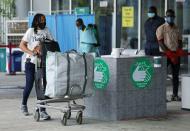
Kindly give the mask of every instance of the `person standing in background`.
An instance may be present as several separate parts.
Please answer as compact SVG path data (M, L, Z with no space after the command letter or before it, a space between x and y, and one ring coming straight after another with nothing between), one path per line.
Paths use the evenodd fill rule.
M156 33L159 44L159 45L161 48L161 52L163 52L167 57L167 66L171 65L172 73L172 77L173 77L172 81L173 87L173 93L171 97L171 101L181 101L181 99L178 95L179 80L180 62L180 58L178 54L182 54L180 53L183 52L182 47L182 35L178 27L176 26L175 21L175 12L171 9L170 9L166 11L166 15L165 20L166 18L166 23L162 25L157 29Z
M155 6L151 6L150 8L149 6L148 14L147 12L148 18L145 23L144 26L146 38L145 50L145 54L148 55L154 56L158 56L160 55L159 46L156 35L156 31L159 26L165 23L165 22L164 18L163 18L159 16L158 16L157 12L157 8Z
M85 53L95 53L97 57L98 56L100 55L99 53L98 46L99 48L98 37L97 27L95 25L91 24L90 24L86 27L84 24L83 20L80 18L76 20L76 25L77 27L80 31L80 40L79 51Z

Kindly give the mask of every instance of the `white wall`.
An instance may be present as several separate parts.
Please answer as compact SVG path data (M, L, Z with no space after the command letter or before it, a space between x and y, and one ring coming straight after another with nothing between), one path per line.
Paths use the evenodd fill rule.
M28 13L30 9L30 0L17 0L15 1L16 9L16 17L20 18L21 19L26 18L28 15Z
M49 14L51 11L51 7L50 9L51 4L51 0L32 0L32 11L40 13Z

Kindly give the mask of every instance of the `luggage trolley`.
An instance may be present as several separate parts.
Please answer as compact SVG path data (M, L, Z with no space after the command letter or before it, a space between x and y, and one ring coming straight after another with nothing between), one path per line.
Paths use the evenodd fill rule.
M44 40L46 41L41 42L40 46L41 48L41 56L37 58L37 62L35 80L35 86L37 98L36 106L34 116L34 120L38 122L40 119L40 112L41 108L46 108L58 110L62 113L63 113L63 116L61 120L62 125L66 126L68 118L69 120L72 112L77 112L76 118L76 122L79 124L82 124L83 116L83 112L85 108L85 106L83 105L79 105L74 101L78 99L83 99L84 97L88 97L92 95L85 95L85 94L77 96L72 97L68 95L66 95L62 98L49 98L44 95L45 94L46 82L46 66L45 62L47 51L56 52L60 52L60 49L58 43L54 41L48 40ZM67 103L67 106L63 108L59 107L55 107L50 105L50 103L60 103L63 102ZM85 87L85 83L86 83L85 81L84 85Z

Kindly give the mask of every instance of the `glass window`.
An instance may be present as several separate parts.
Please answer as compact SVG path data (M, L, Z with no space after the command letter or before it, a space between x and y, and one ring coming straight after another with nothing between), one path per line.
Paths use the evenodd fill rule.
M190 8L190 0L186 0L184 3L183 12L183 33L186 34L190 34L190 23L189 25L190 21L190 14L189 16Z
M94 9L95 17L97 18L95 18L98 29L99 37L100 48L99 48L101 56L102 55L107 55L111 54L112 42L112 22L113 6L113 0L109 0L107 4L107 6L102 7L101 8L100 3L102 0L94 0Z
M184 35L185 34L190 34L190 18L189 14L190 10L190 0L185 0L185 2L177 2L172 0L168 0L168 7L166 8L171 9L173 9L175 11L176 17L176 23L179 28L180 28Z
M73 11L76 7L89 7L90 9L91 1L92 0L72 0L72 7Z
M52 0L52 13L60 13L58 12L63 13L67 13L67 14L69 13L69 9L70 5L68 4L70 4L70 0ZM75 8L80 7L89 7L89 11L90 10L91 2L91 0L72 0L72 9L74 12Z
M56 12L54 13L60 13L58 12L63 13L69 13L69 0L52 0L52 13Z
M100 2L103 0L94 0L94 11L96 19L94 20L96 20L96 24L98 25L101 23L99 21L100 17L105 16L106 17L107 16L112 17L113 9L113 0L109 0L108 3L107 7L100 7ZM104 24L103 22L102 24Z
M175 22L176 24L184 35L183 44L183 49L186 51L188 51L188 41L189 43L188 39L187 39L190 33L190 18L189 14L190 10L190 0L186 0L183 2L177 2L172 0L168 0L168 3L167 8L169 9L173 9L175 12L176 17ZM181 72L184 73L182 72L187 72L188 70L188 56L184 57L181 57Z
M91 7L90 9L91 5L91 0L72 0L72 6L73 14L76 8L85 7L85 14L88 13L90 13ZM78 9L80 10L82 9ZM79 12L80 12L81 11L79 11ZM84 11L83 10L83 12L84 12Z
M176 5L176 1L172 0L168 0L167 7L167 9L171 9L175 10Z
M94 10L96 15L109 15L113 13L113 0L111 0L107 1L107 7L100 7L100 2L103 0L94 0Z
M136 49L138 48L138 3L139 5L138 0L117 0L117 32L117 47L125 48L129 48ZM125 21L123 17L122 19L122 10L124 7L128 7L131 8L131 7L135 10L130 13L132 13L132 17L129 16L130 22L129 20L128 26L126 23L125 27L123 24L122 26L122 21ZM126 20L128 19L127 17Z
M183 2L178 2L170 0L168 0L168 7L166 8L171 9L173 9L175 12L176 17L175 21L177 25L181 30L182 32L183 30L183 12L184 14L183 9Z

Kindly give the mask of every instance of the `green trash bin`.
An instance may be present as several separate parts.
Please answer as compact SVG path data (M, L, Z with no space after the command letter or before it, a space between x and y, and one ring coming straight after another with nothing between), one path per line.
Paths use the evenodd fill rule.
M6 49L4 48L0 48L0 72L6 72Z

